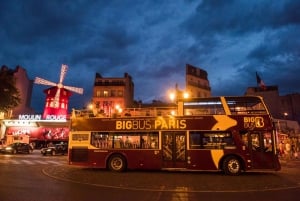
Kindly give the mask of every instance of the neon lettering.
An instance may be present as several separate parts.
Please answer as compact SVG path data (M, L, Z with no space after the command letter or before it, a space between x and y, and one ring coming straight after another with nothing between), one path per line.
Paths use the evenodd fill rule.
M47 115L46 118L46 120L66 120L66 115Z
M41 115L37 115L27 114L20 114L18 118L20 119L18 120L41 120L42 119Z

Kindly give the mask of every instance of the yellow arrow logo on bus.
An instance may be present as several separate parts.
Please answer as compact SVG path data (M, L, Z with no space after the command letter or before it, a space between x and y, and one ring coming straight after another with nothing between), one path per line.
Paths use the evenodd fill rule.
M212 130L227 130L227 129L236 125L237 125L237 121L225 115L214 115L214 117L217 122L212 128Z

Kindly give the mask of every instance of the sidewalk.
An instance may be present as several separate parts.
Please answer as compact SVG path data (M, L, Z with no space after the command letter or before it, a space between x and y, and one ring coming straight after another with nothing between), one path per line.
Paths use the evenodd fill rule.
M287 168L295 167L296 168L300 168L300 159L298 158L294 158L288 159L281 157L280 156L279 160L282 167L282 168L286 167Z

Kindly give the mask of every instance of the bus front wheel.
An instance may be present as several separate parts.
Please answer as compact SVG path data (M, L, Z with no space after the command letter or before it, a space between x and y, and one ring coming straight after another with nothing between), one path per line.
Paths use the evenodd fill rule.
M230 175L234 175L232 176L239 175L241 172L241 164L239 160L237 160L239 159L233 156L229 156L231 157L228 157L224 160L223 165L223 170L225 174Z
M125 158L121 155L117 154L119 155L112 155L109 159L108 166L109 170L117 172L121 172L125 170L126 168L126 163Z

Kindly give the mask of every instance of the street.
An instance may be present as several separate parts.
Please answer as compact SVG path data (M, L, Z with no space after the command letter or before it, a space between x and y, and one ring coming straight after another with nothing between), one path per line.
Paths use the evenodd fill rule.
M5 155L0 154L0 201L66 201L70 200L75 201L95 200L116 201L154 200L156 201L179 200L183 201L206 200L270 200L274 201L279 200L297 200L300 192L300 161L294 160L288 162L282 161L282 170L279 172L264 172L254 171L245 173L239 176L226 176L219 172L176 172L154 171L129 171L122 173L117 173L103 170L70 166L67 163L67 156L42 156L38 150L34 150L33 154Z

